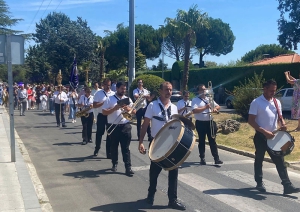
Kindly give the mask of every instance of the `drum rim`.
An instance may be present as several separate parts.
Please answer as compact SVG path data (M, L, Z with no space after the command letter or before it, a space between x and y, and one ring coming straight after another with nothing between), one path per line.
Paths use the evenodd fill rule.
M196 136L194 135L194 131L193 133L193 140L188 152L186 154L175 166L165 169L166 171L170 171L177 168L182 164L184 163L184 162L191 153L193 149L196 142Z
M151 153L153 149L153 145L156 141L156 139L154 138L151 143L148 154L149 157L152 162L159 162L163 160L171 154L178 145L179 143L178 139L179 140L181 140L183 136L184 132L184 128L181 128L181 130L178 136L176 141L167 153L160 158L155 160L152 160L150 154ZM174 122L179 121L181 126L185 127L185 126L182 121L178 119L174 119L166 123L158 132L155 137L162 133L162 132L169 124L170 123Z
M276 132L275 135L279 133L279 132L283 133L288 134L291 140L290 141L293 145L293 147L289 154L291 153L294 148L295 144L295 140L291 133L290 133L286 131L282 131L280 130ZM285 156L288 154L284 153L286 154L281 154L284 152L280 151L274 150L270 148L269 143L270 142L272 142L272 139L267 139L267 145L268 149L272 152L273 155L279 155L274 153L279 153L283 156Z

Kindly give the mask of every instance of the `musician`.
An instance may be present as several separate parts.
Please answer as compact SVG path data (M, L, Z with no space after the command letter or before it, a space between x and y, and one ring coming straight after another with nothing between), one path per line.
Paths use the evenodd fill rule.
M212 114L213 112L217 112L220 108L220 106L215 102L213 102L214 106L216 106L212 109L211 107L210 100L205 94L207 89L206 88L204 84L200 84L198 87L198 91L199 95L196 97L192 99L192 111L196 120L195 124L199 139L198 143L198 147L200 158L200 164L202 165L206 165L205 154L205 142L206 134L208 139L211 151L211 153L214 158L215 164L223 164L223 162L219 158L218 150L215 137L216 126L214 126L214 123L212 119ZM212 101L214 101L213 98Z
M177 103L178 114L185 116L185 115L191 111L191 101L189 99L190 95L189 91L183 91L183 99L179 100Z
M92 129L94 117L93 109L93 97L91 94L91 89L88 87L86 87L85 90L85 94L80 97L78 101L78 107L82 109L80 110L85 110L90 109L86 112L90 115L87 116L89 117L81 116L82 128L83 126L82 132L82 136L83 140L82 145L86 145L88 143L92 143Z
M108 98L109 97L115 94L115 92L111 90L111 80L107 78L103 82L103 86L104 86L103 90L98 91L95 95L93 105L95 114L97 114L97 123L96 140L96 144L94 152L94 156L98 156L98 152L101 147L101 141L105 131L105 127L107 124L107 116L102 114L102 107L104 103ZM111 159L110 146L111 141L109 136L107 136L106 139L106 154L108 159Z
M256 149L255 154L254 170L255 174L255 180L257 183L256 189L262 192L266 192L266 189L262 180L263 177L262 166L266 150L276 166L277 171L281 179L284 190L284 194L289 194L293 193L300 192L300 188L295 188L289 179L288 175L287 170L284 164L284 156L276 156L271 153L267 146L267 139L271 139L275 136L273 133L277 128L278 122L281 130L286 131L287 129L284 119L280 116L282 115L281 104L279 100L274 98L277 88L277 83L273 80L267 80L263 85L263 94L257 98L253 100L250 106L249 112L248 123L254 128L256 132L253 141Z
M145 148L143 144L143 139L145 134L151 120L151 136L155 137L158 132L171 118L171 116L178 113L177 108L170 100L172 92L172 84L169 82L165 82L160 85L160 97L156 100L150 103L147 108L145 115L144 121L142 126L141 133L139 141L139 149L140 153L145 154L146 152ZM185 206L177 200L177 193L178 171L178 167L176 169L169 171L168 184L168 194L169 202L168 207L179 210L185 210ZM150 170L150 185L148 191L148 195L146 200L148 204L153 205L155 192L156 192L157 180L162 168L155 163L151 161Z
M118 157L118 147L120 142L123 159L125 166L126 172L125 172L127 176L132 176L134 173L131 168L131 163L130 152L129 148L131 140L131 126L128 120L124 118L122 114L122 110L128 113L131 109L132 101L129 97L130 105L123 105L116 103L120 100L128 97L124 95L126 91L126 84L123 82L118 82L116 85L116 93L108 98L102 107L102 114L107 116L108 126L110 130L114 129L110 135L111 141L111 147L112 171L115 172L117 171ZM132 112L135 113L135 111Z
M53 93L53 97L55 101L55 111L57 126L58 128L60 125L60 123L62 123L62 127L66 127L64 114L65 106L66 102L68 101L68 97L66 93L63 91L62 90L62 86L57 86L57 90Z
M133 90L133 95L135 100L139 98L142 94L143 95L146 97L144 101L144 107L140 108L136 113L137 125L137 136L139 141L141 126L141 122L144 117L147 107L147 100L150 101L150 92L146 89L143 86L143 80L141 79L139 79L137 83L138 83L138 87L137 88ZM150 124L147 129L148 139L148 141L151 141L152 139L151 137Z

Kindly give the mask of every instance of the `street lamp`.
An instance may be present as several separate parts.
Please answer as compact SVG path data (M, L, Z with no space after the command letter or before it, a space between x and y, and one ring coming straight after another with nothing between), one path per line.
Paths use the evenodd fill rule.
M162 33L163 39L163 40L161 48L162 62L161 67L162 65L162 77L164 80L164 32ZM158 26L164 27L164 25L160 25Z

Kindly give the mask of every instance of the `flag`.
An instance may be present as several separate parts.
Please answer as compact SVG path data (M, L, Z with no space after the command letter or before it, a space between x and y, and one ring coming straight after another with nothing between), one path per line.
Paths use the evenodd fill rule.
M77 66L76 57L74 57L74 59L72 69L70 76L69 82L71 87L75 89L79 88L78 87L79 82L78 77L78 73Z

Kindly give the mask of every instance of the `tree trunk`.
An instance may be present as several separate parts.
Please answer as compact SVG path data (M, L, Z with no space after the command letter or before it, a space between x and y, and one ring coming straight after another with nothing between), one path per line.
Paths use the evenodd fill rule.
M100 82L102 82L103 77L104 63L104 52L101 52L100 57Z
M175 49L175 53L176 61L180 61L180 57L179 53L177 49Z
M201 69L203 60L204 54L202 52L202 50L201 50L199 58L199 66Z
M191 37L191 34L187 34L184 41L185 45L185 49L184 62L184 68L183 73L182 86L181 91L186 90L187 90L187 87L189 75L189 70L190 54Z

